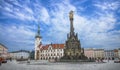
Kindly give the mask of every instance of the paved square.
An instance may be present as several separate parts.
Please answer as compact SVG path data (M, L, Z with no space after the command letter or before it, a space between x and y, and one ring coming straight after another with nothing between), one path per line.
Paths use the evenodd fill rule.
M0 66L0 70L120 70L120 63L114 63L113 61L105 63L56 63L42 62L33 62L29 64L25 62L21 62L11 61L13 62L9 62L5 64L2 64L2 66Z

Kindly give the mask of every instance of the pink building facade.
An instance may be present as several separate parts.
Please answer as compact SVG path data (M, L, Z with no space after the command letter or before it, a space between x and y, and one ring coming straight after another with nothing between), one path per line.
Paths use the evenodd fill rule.
M89 58L94 58L94 49L90 48L92 49L85 49L84 52L85 56L87 56Z

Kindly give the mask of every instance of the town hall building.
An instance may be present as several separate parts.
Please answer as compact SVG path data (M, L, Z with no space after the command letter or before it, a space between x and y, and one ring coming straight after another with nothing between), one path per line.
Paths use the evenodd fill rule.
M35 37L35 60L44 60L57 59L61 59L59 58L63 57L64 53L64 44L52 44L42 45L42 38L40 34L40 27L38 24L38 29L37 33Z

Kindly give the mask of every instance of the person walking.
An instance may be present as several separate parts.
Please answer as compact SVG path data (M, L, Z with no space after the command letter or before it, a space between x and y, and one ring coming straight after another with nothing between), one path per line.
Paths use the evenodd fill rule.
M2 64L2 58L0 56L0 67Z

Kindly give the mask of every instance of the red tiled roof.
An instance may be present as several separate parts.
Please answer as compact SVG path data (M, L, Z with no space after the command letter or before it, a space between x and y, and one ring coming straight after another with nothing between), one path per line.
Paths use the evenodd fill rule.
M57 48L62 49L64 48L64 44L52 44L52 48L55 49L59 49Z
M41 50L47 50L49 46L50 45L44 45L46 46L42 46Z
M38 48L41 48L42 46L42 44L40 44L39 43Z
M49 44L48 45L42 46L43 47L39 50L47 50L50 45L52 46L52 49L63 49L64 48L64 44L51 44L53 45Z
M118 50L116 49L114 49L114 52L118 52Z

